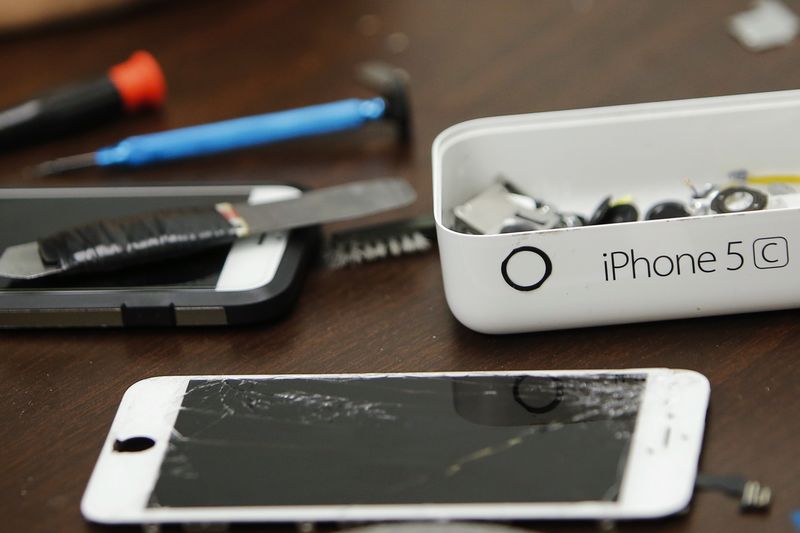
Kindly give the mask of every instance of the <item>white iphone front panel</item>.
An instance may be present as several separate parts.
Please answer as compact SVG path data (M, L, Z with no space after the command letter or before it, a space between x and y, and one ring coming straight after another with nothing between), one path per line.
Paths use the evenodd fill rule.
M501 520L548 518L641 518L662 516L680 511L690 501L699 456L709 391L708 381L696 372L659 369L639 370L547 372L501 372L315 376L184 376L153 378L133 385L123 399L82 502L82 509L86 519L104 523L305 521L486 519ZM423 504L335 505L199 505L195 506L153 505L153 494L166 457L170 459L169 467L188 479L198 473L168 454L170 443L179 445L183 436L175 428L178 413L192 407L182 406L189 382L240 380L251 383L255 380L361 380L387 378L448 378L456 381L484 377L492 378L526 376L566 380L594 374L618 376L643 375L646 384L639 398L633 434L621 437L629 440L627 456L615 501L476 502ZM155 441L155 446L142 452L122 453L114 451L114 442L146 435ZM505 453L516 446L514 439L508 439L506 444L476 451L479 456ZM613 415L615 409L628 408L612 403L596 407L602 412ZM298 397L282 393L284 401L295 401ZM589 439L584 443L588 448L598 444ZM326 490L336 493L340 488L331 485ZM471 460L468 456L462 463L468 465ZM372 415L383 415L373 408ZM359 410L350 404L352 413Z

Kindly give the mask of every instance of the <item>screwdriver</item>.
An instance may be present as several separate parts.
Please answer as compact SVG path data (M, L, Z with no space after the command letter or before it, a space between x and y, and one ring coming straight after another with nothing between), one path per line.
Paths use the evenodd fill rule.
M0 112L0 150L14 148L83 130L125 114L161 107L166 95L166 84L161 68L153 56L145 51L136 51L125 61L111 67L105 75L95 79L64 86Z
M135 167L172 160L212 154L285 140L352 129L372 121L386 119L395 123L401 140L406 141L408 136L409 110L407 90L407 75L398 69L385 64L371 63L361 68L363 81L380 92L380 96L365 99L353 98L315 105L153 133L133 136L93 152L65 157L42 163L35 168L37 175L44 176L85 168L122 166Z

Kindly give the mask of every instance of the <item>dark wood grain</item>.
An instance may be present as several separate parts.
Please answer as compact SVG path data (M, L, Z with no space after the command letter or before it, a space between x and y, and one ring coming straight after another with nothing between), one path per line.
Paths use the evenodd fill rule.
M759 56L746 52L725 33L725 17L747 6L747 0L671 1L447 1L371 2L357 0L333 2L263 1L154 3L124 15L0 40L0 107L57 84L99 72L137 48L148 48L162 61L170 83L170 101L163 113L136 117L83 135L0 155L0 185L29 186L147 182L283 180L320 187L359 178L397 174L410 178L422 197L405 215L430 211L430 144L440 130L466 119L483 116L794 88L800 86L800 42ZM7 531L108 531L82 521L78 503L122 393L133 382L153 375L611 368L661 366L696 369L710 378L713 393L701 468L710 472L741 472L771 485L778 497L768 515L741 515L735 502L715 494L698 494L688 515L656 522L619 525L621 531L788 531L790 510L800 506L799 448L800 312L790 311L509 336L486 336L469 331L454 320L445 303L437 255L430 254L340 271L312 270L294 313L280 323L245 328L166 330L13 331L0 333L0 415L3 421L0 529ZM410 71L414 88L415 138L409 150L397 148L390 128L377 125L357 132L290 143L135 172L88 172L45 180L29 176L23 169L44 159L91 150L123 136L368 93L354 82L351 72L360 61L378 58L394 62ZM529 524L542 531L595 531L596 524ZM410 41L405 51L390 52L385 39L394 32L403 32ZM374 13L380 23L374 36L359 30L360 17Z

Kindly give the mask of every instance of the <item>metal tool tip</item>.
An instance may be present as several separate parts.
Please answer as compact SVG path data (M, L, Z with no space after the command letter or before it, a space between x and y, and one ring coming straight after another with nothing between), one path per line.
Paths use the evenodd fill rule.
M33 279L61 272L61 268L44 265L39 254L39 248L37 242L31 242L9 247L0 255L0 277L11 279Z
M35 176L43 177L96 166L95 151L89 153L79 154L55 159L38 164L33 169Z

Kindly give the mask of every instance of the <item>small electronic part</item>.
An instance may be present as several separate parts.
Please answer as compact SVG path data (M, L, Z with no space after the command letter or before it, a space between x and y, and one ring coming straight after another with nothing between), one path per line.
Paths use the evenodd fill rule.
M533 231L563 227L562 219L554 208L520 192L517 188L500 178L489 187L465 203L455 207L453 211L457 222L457 226L464 228L470 232L480 234L489 234L508 233L514 231Z
M564 228L573 228L591 225L633 222L639 220L639 210L628 195L614 202L611 195L604 198L588 219L578 213L558 211L553 205L531 196L509 181L501 177L490 186L474 197L453 209L455 220L454 229L461 232L479 234L502 234Z
M509 232L507 227L520 224L519 218L524 222L527 222L532 231L552 229L563 227L563 222L561 217L553 207L545 204L539 204L533 211L533 215L529 215L521 212L517 213L516 218L510 221L506 221L501 232Z
M737 213L762 210L766 208L768 199L767 195L755 189L741 186L734 186L723 189L715 195L710 204L710 209L716 213L722 214Z
M745 169L739 169L734 171L729 172L728 175L731 181L738 185L743 185L766 186L771 195L790 194L796 192L794 185L800 184L800 175L784 174L786 175L752 175Z
M638 210L634 204L625 202L625 203L614 204L608 211L604 220L599 223L604 224L610 224L630 222L634 222L638 220L639 216Z
M737 169L727 173L729 184L721 187L709 182L698 188L689 179L683 180L693 193L686 208L689 216L695 216L747 212L768 209L793 208L800 207L800 195L795 186L800 183L800 175L786 174L752 175L745 169Z
M626 197L616 202L612 202L612 196L607 196L601 202L595 210L589 221L589 225L599 225L620 223L637 221L639 217L638 210L628 197Z
M772 489L754 480L748 480L740 475L720 475L698 474L695 487L700 490L710 490L719 491L739 499L740 510L744 512L753 511L767 511L772 503Z
M569 228L586 226L587 222L585 218L581 215L574 213L561 213L561 218L563 222L565 228Z
M536 231L535 227L532 223L528 222L521 222L511 221L504 225L500 230L500 234L523 232L532 231Z
M645 220L659 220L687 217L691 215L683 203L676 201L665 201L654 205L648 210L645 216Z
M710 183L706 183L700 188L696 187L688 178L683 181L691 190L691 197L687 208L691 216L701 216L711 214L711 203L713 199L719 191L718 187Z
M601 223L600 221L606 218L607 214L611 207L612 196L609 195L603 199L594 211L592 215L589 220L589 225L597 225Z
M800 175L750 175L746 169L740 169L729 172L728 176L734 184L742 186L758 186L765 187L769 197L768 208L774 208L773 201L776 197L786 195L793 195L797 193L796 185L800 184Z
M488 234L501 234L633 222L640 220L640 212L630 196L625 196L617 200L611 195L604 197L588 219L576 213L559 211L552 205L530 195L505 178L499 178L491 186L465 203L454 208L455 222L454 229L465 233ZM800 195L792 185L800 183L800 175L774 175L752 176L744 168L728 172L728 184L719 185L707 182L698 187L687 178L683 181L691 191L690 197L685 203L678 200L664 200L653 205L647 211L643 219L650 221L720 214L741 213L767 209L794 208L800 207Z
M436 240L435 223L432 215L426 215L407 219L397 220L371 226L351 229L334 233L330 236L323 257L325 264L330 268L335 269L353 265L428 251L432 249Z
M731 34L746 48L754 52L758 52L787 45L795 38L800 30L800 18L780 0L756 0L749 10L736 14L729 19L728 28Z

